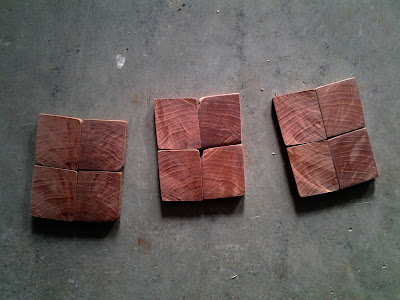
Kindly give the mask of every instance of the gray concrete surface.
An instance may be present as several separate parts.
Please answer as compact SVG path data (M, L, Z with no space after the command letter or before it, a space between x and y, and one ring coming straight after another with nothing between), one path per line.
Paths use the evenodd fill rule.
M0 166L0 298L9 299L400 299L400 234L399 143L400 1L242 1L238 0L210 1L4 1L0 2ZM110 225L70 224L32 220L29 214L31 179L34 162L34 145L37 116L40 112L86 118L122 119L129 121L129 138L124 178L122 214L118 222ZM240 91L242 103L247 189L245 198L193 204L160 204L153 113L153 99L157 97L197 96ZM358 81L367 124L381 176L375 181L328 195L304 199L298 198L271 105L271 96L327 84L354 75ZM117 53L127 58L123 67L118 70L115 60Z

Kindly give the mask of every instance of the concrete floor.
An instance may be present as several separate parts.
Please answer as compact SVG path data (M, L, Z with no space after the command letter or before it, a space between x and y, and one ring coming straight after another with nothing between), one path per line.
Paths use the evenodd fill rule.
M400 299L400 141L399 137L400 121L399 87L400 77L400 1L247 1L233 0L215 1L168 0L156 1L0 1L0 138L2 142L0 149L0 299L80 299ZM33 220L29 214L31 179L34 162L34 145L37 116L40 112L85 118L122 119L130 122L121 219L114 225L70 224ZM245 199L233 199L193 204L160 204L152 99L159 97L191 96L196 97L229 92L241 92L247 188ZM298 197L271 104L272 95L316 87L354 75L358 81L366 120L381 177L375 181L327 195L303 199ZM115 58L118 53L126 58L125 64L118 70Z

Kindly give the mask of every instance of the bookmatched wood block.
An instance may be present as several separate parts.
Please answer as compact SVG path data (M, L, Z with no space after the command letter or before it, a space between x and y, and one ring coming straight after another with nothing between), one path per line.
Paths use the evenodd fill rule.
M202 168L203 192L203 199L212 199L232 197L240 196L245 194L245 175L244 168L243 145L230 145L232 146L227 146L205 149L201 158Z
M158 148L161 149L199 149L201 145L200 142L200 137L197 100L193 98L170 98L166 99L155 99L154 103L156 131Z
M79 170L75 204L75 221L98 222L106 222L115 221L120 216L121 204L122 180L122 172L92 171L80 171Z
M83 120L82 127L79 169L90 170L119 171L124 166L125 160L127 133L127 121L111 120Z
M302 197L310 196L334 191L338 190L339 186L335 169L330 152L328 142L326 139L325 141L315 142L291 147L287 148L288 153L291 165L299 194Z
M80 119L54 115L43 114L39 114L37 124L36 147L35 159L38 164L53 167L75 170L78 168L79 156L79 151L81 135L81 126L82 120Z
M368 133L365 127L358 130L338 136L328 140L333 160L341 188L346 188L372 179L378 177L378 172L373 152Z
M31 206L31 215L35 217L66 221L73 221L74 217L74 206L77 178L77 171L60 169L51 167L39 166L34 166L32 183Z
M202 192L201 169L199 150L160 150L158 153L158 161L161 196L163 201L202 201Z
M206 148L219 146L232 145L241 143L241 135L242 131L241 122L240 97L238 93L228 94L204 97L199 99L199 117L200 127L201 147Z
M327 138L318 102L317 93L313 90L308 90L272 98L273 101L284 142L286 146L288 146L326 139Z
M355 78L352 78L322 86L316 89L317 94L325 127L328 138L341 134L364 127L365 127L364 117L360 98L357 83Z

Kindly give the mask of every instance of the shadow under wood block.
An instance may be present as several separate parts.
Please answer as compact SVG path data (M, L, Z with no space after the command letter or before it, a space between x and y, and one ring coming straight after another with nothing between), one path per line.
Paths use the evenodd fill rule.
M232 94L229 94L204 97L199 99L199 112L198 110L200 126L201 148L207 148L219 146L233 145L241 143L242 128L241 123L240 96L237 92Z
M168 98L164 99L155 99L154 103L156 131L158 148L163 149L175 150L180 149L199 149L201 145L200 142L200 137L197 100L194 98Z
M161 196L163 201L202 201L202 189L201 172L200 155L198 150L160 150L158 153L158 161Z
M334 166L330 152L328 141L314 142L287 148L288 153L293 172L295 178L298 191L300 196L303 197L325 193L335 191L339 189L339 186Z
M372 148L366 127L358 130L338 136L328 140L330 149L337 174L339 182L341 188L346 188L372 179L378 177L378 172Z
M76 192L75 207L75 215L74 219L77 221L94 222L106 222L115 221L120 216L121 204L122 178L122 172L92 171L79 171L78 176L78 180Z
M125 158L127 134L127 121L109 120L83 120L82 126L81 145L79 167L80 169L89 170L117 171L121 170L125 162Z
M73 221L74 217L74 205L77 180L77 173L76 171L40 166L34 166L32 185L31 206L31 215L35 217L66 221Z
M78 168L79 156L79 148L81 137L81 128L82 120L80 119L54 115L43 114L39 114L37 124L36 149L35 158L37 163L41 165L66 169L75 170Z
M245 194L245 175L244 168L243 145L230 145L232 146L227 146L212 148L204 150L201 160L202 170L203 192L203 199L212 199L232 197L241 196Z
M365 127L364 117L360 98L356 78L351 78L319 87L316 90L326 131L328 138L364 127Z
M281 130L285 145L288 146L310 142L327 139L322 118L318 102L317 93L313 90L308 90L272 98Z

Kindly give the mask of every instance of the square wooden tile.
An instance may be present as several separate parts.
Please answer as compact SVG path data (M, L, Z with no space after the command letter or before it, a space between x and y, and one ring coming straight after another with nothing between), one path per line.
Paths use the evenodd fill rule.
M212 199L234 197L244 195L246 187L245 182L243 147L242 144L205 149L201 158L203 187L203 199Z
M339 189L338 181L335 169L330 152L328 142L326 139L325 141L315 142L291 147L287 148L290 161L299 194L302 197L310 196L335 191Z
M197 100L193 98L169 98L167 99L155 99L154 103L156 131L158 148L163 149L177 150L178 149L200 149L200 137Z
M373 152L368 133L366 127L358 130L335 137L328 140L333 160L341 188L346 188L372 179L378 177L378 172Z
M199 99L199 118L200 126L201 148L207 148L219 146L232 145L241 143L242 128L241 121L240 96L237 92L233 94L228 94L204 97Z
M317 93L313 90L307 90L286 95L278 96L273 99L274 105L284 142L286 146L301 144L316 141L322 140L327 138L318 102Z
M82 126L81 145L79 168L85 170L119 171L124 166L125 158L127 135L127 121L111 120L83 120Z
M357 83L355 78L352 78L322 86L316 89L317 94L326 131L327 137L331 137L361 128L365 126L363 111L358 89Z
M160 150L158 153L158 161L161 196L163 201L202 201L202 189L201 172L200 155L198 150Z
M75 171L35 165L34 167L32 183L31 206L31 215L35 217L66 221L73 221L74 217L74 206L77 178L77 172Z
M75 221L98 222L106 222L115 221L120 216L121 206L122 180L122 172L93 171L78 171L78 179L75 204Z
M82 120L80 119L54 115L40 114L38 117L37 125L36 148L35 158L37 163L41 165L66 169L75 170L78 168L79 156L79 150L81 135L81 126Z

